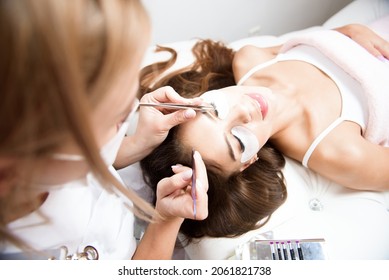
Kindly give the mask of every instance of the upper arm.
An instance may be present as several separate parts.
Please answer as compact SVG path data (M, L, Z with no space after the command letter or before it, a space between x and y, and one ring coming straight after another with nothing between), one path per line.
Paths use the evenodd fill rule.
M389 190L389 148L374 144L368 141L361 136L344 137L339 135L330 135L329 139L324 139L314 152L308 164L310 168L330 179L346 187L361 190L371 190L376 191Z

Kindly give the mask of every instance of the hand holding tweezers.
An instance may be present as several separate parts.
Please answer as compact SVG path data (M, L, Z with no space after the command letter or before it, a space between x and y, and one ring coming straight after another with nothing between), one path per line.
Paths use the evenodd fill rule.
M141 102L143 103L139 103L139 106L144 106L159 107L163 108L180 110L183 109L192 109L198 111L204 112L211 111L215 110L213 106L209 105L191 105L187 104L167 103L147 103Z

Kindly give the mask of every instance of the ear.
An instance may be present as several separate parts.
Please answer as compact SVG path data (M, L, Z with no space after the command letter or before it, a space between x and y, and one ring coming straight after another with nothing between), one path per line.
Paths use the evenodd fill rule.
M240 172L242 172L247 168L257 161L258 159L258 157L256 153L255 156L252 158L247 162L242 165L240 169Z
M240 172L242 172L252 164L251 162L251 161L244 164L243 165L242 167L241 165Z

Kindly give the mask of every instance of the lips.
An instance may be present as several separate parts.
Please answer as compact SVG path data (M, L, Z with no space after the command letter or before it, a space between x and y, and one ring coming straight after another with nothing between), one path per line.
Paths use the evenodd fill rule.
M254 93L249 93L251 94L246 94L253 99L259 104L262 116L262 119L265 119L266 116L268 111L268 105L266 100L260 94Z

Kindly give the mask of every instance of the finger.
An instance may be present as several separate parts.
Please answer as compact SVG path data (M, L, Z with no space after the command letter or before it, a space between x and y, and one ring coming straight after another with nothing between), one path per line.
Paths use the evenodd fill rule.
M183 97L179 94L171 87L166 87L166 88L163 93L164 93L158 101L163 102L182 103L186 104L190 104L191 100Z
M373 46L365 46L366 50L375 57L379 58L377 57L382 56L380 51L376 48Z
M194 105L199 105L201 104L201 100L199 98L195 98L191 99L185 98L178 94L173 88L169 86L165 86L165 87L160 88L155 91L151 93L149 93L151 98L153 99L153 101L164 103L166 102L173 103L183 104Z
M205 172L205 166L201 158L201 155L197 153L198 154L194 153L194 163L198 162L197 165L200 169L198 172L195 166L194 170L195 170L197 176L200 176L200 179L196 179L195 183L190 186L186 189L185 197L181 197L182 199L182 204L185 207L179 206L186 209L180 209L183 213L182 215L186 218L192 219L201 220L205 219L208 215L208 198L207 194L208 186L204 187L203 180L204 176L207 177L206 174L203 175L199 173ZM172 166L172 171L176 173L183 172L189 168L179 164ZM192 192L193 185L195 186L195 190L194 194L195 199L193 199Z
M164 129L168 130L175 126L185 122L192 119L196 117L196 112L192 109L189 109L185 110L180 110L173 112L169 114L164 115L164 118L166 119L166 123L167 127Z
M142 97L142 101L146 101L144 100L151 101L157 101L166 102L167 99L168 101L168 96L173 95L171 96L179 95L172 87L168 86L164 86L164 87L159 88L152 92L150 92L146 94Z
M194 152L194 156L193 156L195 168L194 169L196 173L196 179L194 184L195 188L194 198L192 195L192 185L190 181L187 181L187 187L185 188L185 192L182 192L183 188L170 192L175 188L168 188L166 194L165 199L171 199L168 208L169 208L168 215L176 215L190 219L203 220L208 216L208 197L207 193L208 189L208 180L205 165L199 152ZM178 164L173 166L172 167L173 172L177 173L176 175L182 174L190 168ZM170 180L174 180L174 176L172 176Z
M381 55L382 56L387 58L388 60L389 58L389 42L385 41L383 43L376 45L376 49L378 50L379 54L378 53L377 57Z
M168 217L181 217L189 219L204 220L208 215L208 198L204 188L203 188L200 183L199 187L198 198L195 200L192 199L191 192L191 188L189 185L183 192L183 190L172 193L157 202L157 207L163 216ZM195 216L194 209L194 203L196 203L196 214Z
M195 207L192 209L196 209L192 219L201 220L205 219L208 215L208 197L207 193L208 189L208 180L205 165L199 152L195 151L193 156L194 160L195 168L194 167L195 172L195 176L196 180L194 185L195 189L194 193L196 198L193 202L193 204L196 203Z
M185 166L181 164L176 164L172 166L171 167L173 172L176 174L186 171L190 169L190 167Z
M170 177L165 178L160 181L157 186L157 196L162 199L163 198L175 192L183 189L187 187L189 184L191 180L192 176L192 169L188 168L186 168L186 169Z
M165 197L161 200L157 201L156 209L162 216L167 218L174 217L179 217L192 219L194 218L193 211L193 201L190 195L190 188L187 188L186 191L177 192ZM204 218L203 211L201 213L201 218Z
M208 191L208 181L206 167L204 162L199 152L197 151L194 152L194 157L196 177L196 182L199 181L202 183L202 187L206 190L204 191Z
M188 217L187 215L187 218L199 220L202 220L208 217L208 198L207 191L208 187L209 186L205 187L202 181L197 179L196 184L196 200L192 200L192 211ZM196 213L192 213L194 208L196 209ZM196 207L194 207L194 203L196 203ZM190 189L189 192L191 191Z

